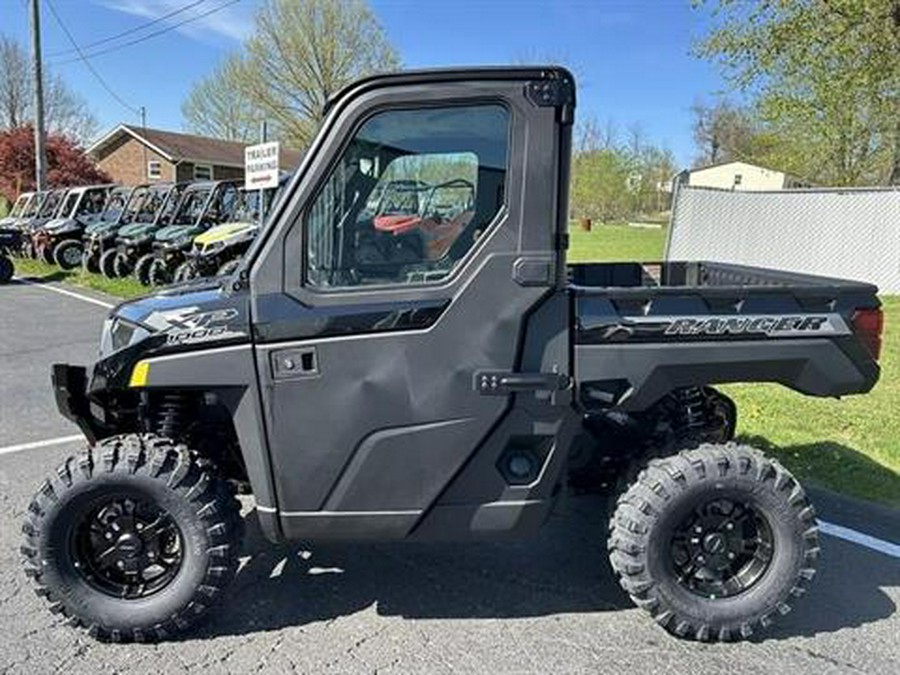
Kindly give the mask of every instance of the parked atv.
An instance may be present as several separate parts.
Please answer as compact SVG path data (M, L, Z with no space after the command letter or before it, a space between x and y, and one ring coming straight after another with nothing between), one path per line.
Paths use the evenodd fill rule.
M231 221L240 201L239 181L209 181L194 183L186 188L171 223L157 232L153 245L153 258L150 262L147 274L148 284L163 285L186 278L188 268L186 256L192 245L194 237L221 223Z
M11 257L20 247L21 234L19 230L12 227L8 225L0 225L0 284L4 284L10 281L14 273L14 265Z
M34 245L34 236L38 229L48 222L58 217L65 200L68 189L56 189L45 192L40 200L38 208L32 216L21 220L19 226L22 236L22 250L27 257L40 258L45 262L52 264L51 252L44 256L40 256Z
M181 270L179 281L201 277L220 276L232 273L260 230L261 218L263 222L291 175L286 174L279 180L279 187L261 192L257 190L241 190L241 201L234 214L234 221L215 226L194 238L192 247L187 256L187 263Z
M6 228L15 227L19 220L27 210L34 198L35 192L25 192L20 194L9 213L9 214L0 220L0 228Z
M179 199L188 183L161 183L153 185L149 188L134 222L119 229L116 241L116 254L113 261L112 270L115 277L124 277L133 273L145 286L149 284L148 272L152 261L152 245L156 233L170 222L176 210Z
M113 276L113 265L116 249L114 244L119 229L134 220L148 186L129 187L123 186L112 190L102 212L97 220L85 228L83 238L82 266L86 271L94 273L102 272L108 276Z
M98 219L103 211L110 192L114 185L103 185L78 187L70 189L62 206L58 217L42 225L32 236L32 244L40 259L53 261L63 269L73 269L81 264L83 249L82 238L85 228Z

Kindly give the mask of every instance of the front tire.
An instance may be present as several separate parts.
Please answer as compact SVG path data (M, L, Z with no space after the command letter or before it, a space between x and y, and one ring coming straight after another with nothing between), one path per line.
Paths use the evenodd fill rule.
M92 273L99 273L99 255L95 252L85 249L82 255L82 267L85 272Z
M151 252L140 257L135 264L134 269L134 275L141 285L148 286L151 284L150 275L150 270L153 263L156 258Z
M814 574L819 551L815 514L801 486L785 468L753 448L732 443L702 445L674 456L651 460L619 500L610 525L609 553L611 564L626 592L661 625L675 635L706 641L728 641L748 638L758 627L768 627L774 618L790 611L790 602L803 594Z
M115 267L115 261L117 254L116 249L109 249L100 256L98 265L99 269L103 276L109 279L113 279L117 278Z
M113 267L114 273L117 278L124 278L128 276L132 273L133 269L130 258L125 253L117 252L117 253L113 261Z
M188 629L220 597L235 575L240 535L238 503L224 481L192 458L186 447L149 434L132 434L107 438L78 457L70 457L40 489L30 505L22 530L26 538L22 549L26 571L52 612L66 615L71 625L84 628L96 639L114 641L157 641Z
M12 260L1 252L0 253L0 284L8 283L12 278L14 274L14 265Z
M72 239L62 241L56 245L53 251L53 256L54 260L59 267L65 270L71 270L81 265L83 253L83 245L81 241Z

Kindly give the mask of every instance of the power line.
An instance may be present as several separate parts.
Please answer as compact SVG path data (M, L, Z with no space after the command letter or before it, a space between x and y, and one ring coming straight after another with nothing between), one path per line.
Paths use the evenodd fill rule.
M140 109L133 107L123 100L106 82L95 69L76 42L68 29L57 12L52 0L47 0L48 7L55 20L62 30L75 51L78 53L80 59L89 71L110 96L126 109L137 115L142 114Z
M208 0L196 0L177 9L171 11L156 18L121 32L81 46L81 50L89 50L94 47L110 42L131 34L138 32L172 17L182 13L207 1ZM73 49L63 50L49 54L48 57L51 58L68 55L77 52Z
M241 0L230 0L219 6L170 25L166 27L129 41L103 49L97 50L86 55L91 58L137 44L161 35L182 26L198 20L220 11L240 1ZM63 65L80 60L76 58L55 62L55 65Z

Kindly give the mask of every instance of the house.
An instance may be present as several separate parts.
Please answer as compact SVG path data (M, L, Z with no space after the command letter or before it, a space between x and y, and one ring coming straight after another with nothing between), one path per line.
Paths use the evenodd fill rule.
M158 181L172 181L244 179L244 150L248 144L183 133L120 124L89 146L86 151L101 169L116 182L129 185ZM302 153L282 147L280 161L282 169L289 170L297 167Z
M686 172L686 185L731 190L754 191L777 190L807 187L810 185L787 173L740 161L729 161L695 168Z

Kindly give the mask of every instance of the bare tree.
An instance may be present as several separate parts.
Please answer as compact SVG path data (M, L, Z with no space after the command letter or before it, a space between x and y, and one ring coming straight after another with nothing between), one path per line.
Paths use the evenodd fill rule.
M615 148L619 142L619 130L615 120L607 119L605 123L601 124L596 117L588 117L578 123L575 133L575 150L580 153L598 150L609 150Z
M0 130L15 129L31 121L33 117L33 93L28 55L24 47L14 40L5 36L0 36ZM45 70L44 94L46 127L49 133L57 133L72 137L81 142L86 142L94 133L97 127L95 119L88 109L83 99L73 92L60 77Z
M741 159L746 160L752 158L754 142L759 133L758 125L751 114L747 111L734 105L725 99L720 99L713 105L709 105L699 100L690 108L694 117L693 128L694 141L697 151L696 164L701 165Z
M325 104L330 96L357 78L377 72L396 70L400 64L399 58L365 0L267 0L256 15L254 32L246 43L246 56L240 63L237 76L241 91L260 108L262 114L276 122L283 129L285 141L305 147L312 139L322 118Z
M225 139L245 142L257 140L259 124L264 114L245 93L239 80L239 71L241 67L241 58L237 55L230 55L210 74L195 85L188 97L182 105L182 113L189 129L197 133Z

